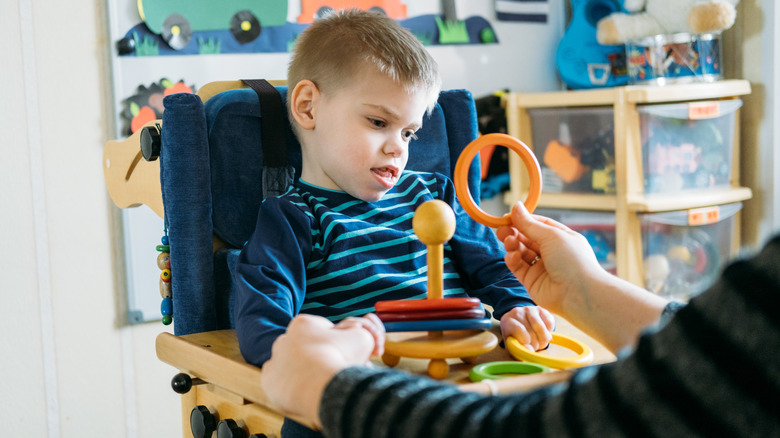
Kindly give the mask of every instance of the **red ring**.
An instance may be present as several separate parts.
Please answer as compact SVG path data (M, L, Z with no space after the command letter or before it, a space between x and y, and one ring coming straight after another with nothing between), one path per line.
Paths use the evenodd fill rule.
M511 218L509 214L499 217L488 214L476 205L468 187L468 174L470 165L478 152L485 147L494 145L507 147L518 154L527 168L530 182L528 190L528 196L524 203L529 212L533 212L537 206L541 195L542 182L540 165L531 149L519 140L506 134L490 133L479 137L466 146L457 161L454 173L454 181L456 193L464 210L476 221L490 227L496 228L503 225L511 225Z

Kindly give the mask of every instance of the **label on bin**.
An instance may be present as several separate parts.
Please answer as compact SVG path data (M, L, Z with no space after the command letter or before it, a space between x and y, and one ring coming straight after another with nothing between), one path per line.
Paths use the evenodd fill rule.
M688 210L688 224L692 226L698 225L702 225L719 222L720 209L717 205L712 207L709 207L693 209Z
M689 119L702 119L718 117L719 115L719 102L715 101L710 101L708 102L693 102L689 103L688 107L688 111Z

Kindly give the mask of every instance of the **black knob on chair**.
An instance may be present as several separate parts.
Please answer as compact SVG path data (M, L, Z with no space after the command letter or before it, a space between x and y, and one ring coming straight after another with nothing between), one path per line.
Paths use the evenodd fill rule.
M217 428L217 424L215 416L210 412L206 406L198 405L192 409L190 419L191 430L194 438L211 438L212 434Z
M185 394L191 390L193 383L191 377L184 373L178 373L172 378L171 382L171 386L174 392L181 394Z
M143 156L146 161L154 161L159 157L161 148L161 133L158 125L153 126L147 126L142 129L140 135L140 146Z
M219 422L217 428L217 438L246 438L246 431L237 424L234 420L230 419L226 419Z

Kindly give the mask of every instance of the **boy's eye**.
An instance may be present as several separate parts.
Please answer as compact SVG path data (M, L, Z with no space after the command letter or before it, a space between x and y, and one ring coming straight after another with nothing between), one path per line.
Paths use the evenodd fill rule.
M403 138L407 141L413 140L417 140L417 137L414 131L410 130L403 132Z
M386 125L385 121L378 119L369 118L370 123L376 127L378 128L382 128L386 126Z

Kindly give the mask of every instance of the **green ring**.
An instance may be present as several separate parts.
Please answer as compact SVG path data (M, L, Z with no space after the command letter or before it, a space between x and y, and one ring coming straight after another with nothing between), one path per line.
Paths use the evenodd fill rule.
M541 373L551 371L548 367L539 364L527 362L503 361L498 361L480 364L472 368L468 376L472 382L478 382L486 379L495 380L504 378L508 376L501 374L515 374L520 375Z

